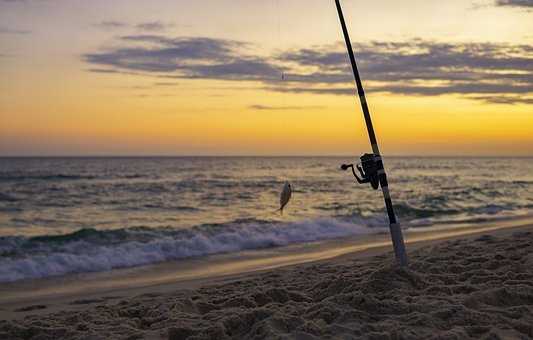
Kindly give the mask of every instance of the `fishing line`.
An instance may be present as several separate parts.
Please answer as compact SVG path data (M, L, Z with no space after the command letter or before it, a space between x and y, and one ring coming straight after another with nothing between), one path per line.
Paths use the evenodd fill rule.
M277 21L277 43L279 50L282 53L284 46L283 47L282 28L282 20L281 15L282 15L280 3L281 0L274 0L275 2ZM286 101L285 94L286 96L285 86L285 82L286 78L285 71L282 65L278 67L280 74L279 85L279 89L281 93L280 103L281 107L285 107Z
M281 23L280 0L275 0L276 2L277 23L278 43L278 46L282 46L281 35ZM282 82L283 81L285 77L284 73L283 68L280 68L281 78Z

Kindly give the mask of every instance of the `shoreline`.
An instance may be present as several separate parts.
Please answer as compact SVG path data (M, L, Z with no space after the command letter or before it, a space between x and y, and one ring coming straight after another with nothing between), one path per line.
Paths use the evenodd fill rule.
M118 295L109 293L101 295L80 294L46 305L42 300L29 304L1 308L3 314L17 314L16 318L0 318L0 338L13 339L163 339L312 339L335 338L386 339L533 339L533 224L523 225L410 243L410 268L400 268L392 264L392 250L388 247L370 249L366 252L350 253L325 260L250 273L205 280L151 286L123 291Z
M108 272L88 273L4 284L0 284L0 319L8 320L17 319L33 314L44 314L66 310L82 310L93 303L71 303L78 301L103 301L110 296L112 300L131 297L152 292L165 293L182 289L194 289L252 278L259 274L304 266L335 262L350 259L362 260L389 253L392 262L392 251L388 234L379 234L361 238L350 238L294 245L282 248L269 249L211 256L206 258L164 263L140 267L115 270ZM409 252L431 245L437 245L448 240L476 237L483 234L500 235L507 235L517 230L533 230L533 221L530 217L514 220L490 222L482 226L467 226L428 231L412 230L404 234Z

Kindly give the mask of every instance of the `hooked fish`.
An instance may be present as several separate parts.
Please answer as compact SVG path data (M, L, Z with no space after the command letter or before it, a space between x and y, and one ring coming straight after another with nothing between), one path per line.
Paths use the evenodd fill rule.
M283 215L283 210L284 208L288 203L292 195L292 190L291 185L287 180L284 185L283 189L280 196L280 209L277 211L280 211L281 215Z

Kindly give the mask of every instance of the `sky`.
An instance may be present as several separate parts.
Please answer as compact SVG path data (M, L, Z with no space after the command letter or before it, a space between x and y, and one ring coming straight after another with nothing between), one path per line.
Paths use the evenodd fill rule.
M0 156L138 155L353 155L371 150L358 99L354 95L354 84L333 0L112 0L0 0ZM420 155L533 156L533 0L407 0L342 0L343 7L382 153L388 155Z

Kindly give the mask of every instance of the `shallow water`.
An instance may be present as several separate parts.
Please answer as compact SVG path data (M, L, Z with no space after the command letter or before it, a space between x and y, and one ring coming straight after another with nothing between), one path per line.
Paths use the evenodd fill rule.
M337 169L348 159L331 157L237 158L186 158L0 158L0 282L67 274L75 272L100 271L218 253L270 247L386 231L386 218L381 193L355 184L350 174ZM463 223L478 223L528 214L533 206L533 158L387 158L386 162L393 200L402 225L408 228L425 228L430 226ZM295 190L283 218L275 212L284 180L289 180Z

